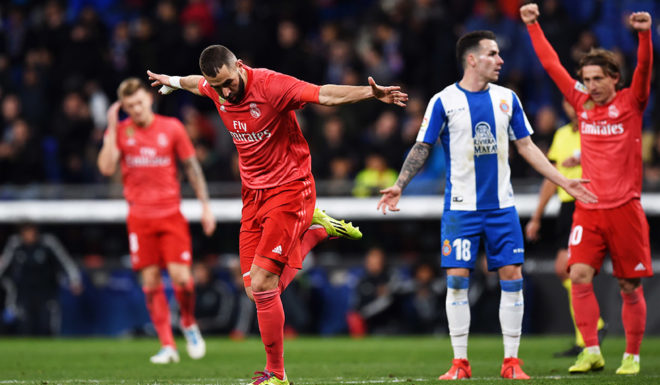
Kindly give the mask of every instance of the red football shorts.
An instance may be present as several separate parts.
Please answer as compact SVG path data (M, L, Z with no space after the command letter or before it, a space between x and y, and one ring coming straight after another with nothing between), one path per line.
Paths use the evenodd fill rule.
M572 229L569 239L569 254L568 267L576 263L583 263L595 268L599 272L606 254L609 250L613 266L613 276L620 278L635 278L653 276L650 252L649 226L639 199L633 199L621 206L609 209L586 209L577 204L574 212Z
M285 264L296 269L302 268L302 256L300 250L302 236L311 224L316 198L315 182L311 174L309 177L291 182L277 187L266 189L251 189L244 187L242 191L243 208L239 238L239 249L241 269L246 287L252 286L249 273L253 264L265 269L274 274L280 275Z
M145 267L158 264L162 269L166 267L167 263L177 263L190 265L192 261L191 249L191 241L188 223L179 210L176 214L161 218L139 218L129 215L127 219L127 224L129 239L129 244L132 266L134 270L140 270Z

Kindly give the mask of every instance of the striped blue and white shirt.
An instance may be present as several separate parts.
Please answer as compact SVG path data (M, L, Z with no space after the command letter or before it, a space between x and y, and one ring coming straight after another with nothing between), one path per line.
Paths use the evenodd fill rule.
M525 115L521 104L517 96L512 90L493 84L483 91L471 92L463 89L456 82L433 96L429 103L416 140L433 145L439 137L445 152L446 167L445 210L458 210L467 211L497 209L514 206L513 191L510 180L509 153L509 142L531 135L533 131Z

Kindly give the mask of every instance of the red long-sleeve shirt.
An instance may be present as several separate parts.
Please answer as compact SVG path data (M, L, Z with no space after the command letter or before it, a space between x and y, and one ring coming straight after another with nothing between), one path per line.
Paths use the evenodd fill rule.
M639 41L637 56L637 64L630 87L617 91L613 100L603 105L596 104L591 98L583 84L572 78L560 62L559 57L545 37L538 22L527 26L536 54L547 72L567 100L574 108L577 114L581 137L581 159L583 172L582 177L591 181L586 187L598 196L598 203L592 204L577 203L589 209L618 207L632 199L639 199L641 194L642 178L641 136L642 124L642 115L649 99L652 62L652 44L650 31L642 31L638 33Z

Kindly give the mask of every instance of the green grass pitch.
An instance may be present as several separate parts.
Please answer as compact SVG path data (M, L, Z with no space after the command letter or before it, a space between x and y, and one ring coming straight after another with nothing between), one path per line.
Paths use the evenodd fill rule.
M253 338L239 342L223 338L207 338L208 354L203 360L193 361L186 356L184 342L178 339L181 363L162 366L151 365L147 358L158 349L157 339L9 339L0 340L0 384L194 384L239 385L249 383L252 372L263 368L265 356L260 340ZM393 383L414 385L439 384L437 377L448 369L452 355L448 337L388 337L363 339L303 337L285 342L285 355L287 372L291 381L296 385L387 384ZM660 384L660 337L646 338L642 347L642 373L637 376L620 376L613 374L620 362L624 346L622 337L607 337L603 346L606 362L605 371L583 375L568 375L567 368L574 360L569 358L553 358L551 353L568 348L571 340L569 336L523 336L520 353L525 363L523 367L532 378L532 384ZM500 336L471 336L469 351L473 374L469 384L501 384L506 381L498 378L503 351Z

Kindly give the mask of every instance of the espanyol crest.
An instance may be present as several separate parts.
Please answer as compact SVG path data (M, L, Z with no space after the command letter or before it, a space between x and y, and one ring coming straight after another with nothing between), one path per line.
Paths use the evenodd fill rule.
M250 113L253 118L258 118L261 116L261 112L256 103L251 103L250 106Z
M168 144L168 140L167 136L163 133L159 133L157 137L157 141L158 145L162 147L166 147Z
M508 113L510 109L510 108L506 100L502 99L499 106L501 111L505 113Z
M442 253L445 257L446 256L450 255L452 250L449 240L445 239L447 240L444 240L442 248Z

